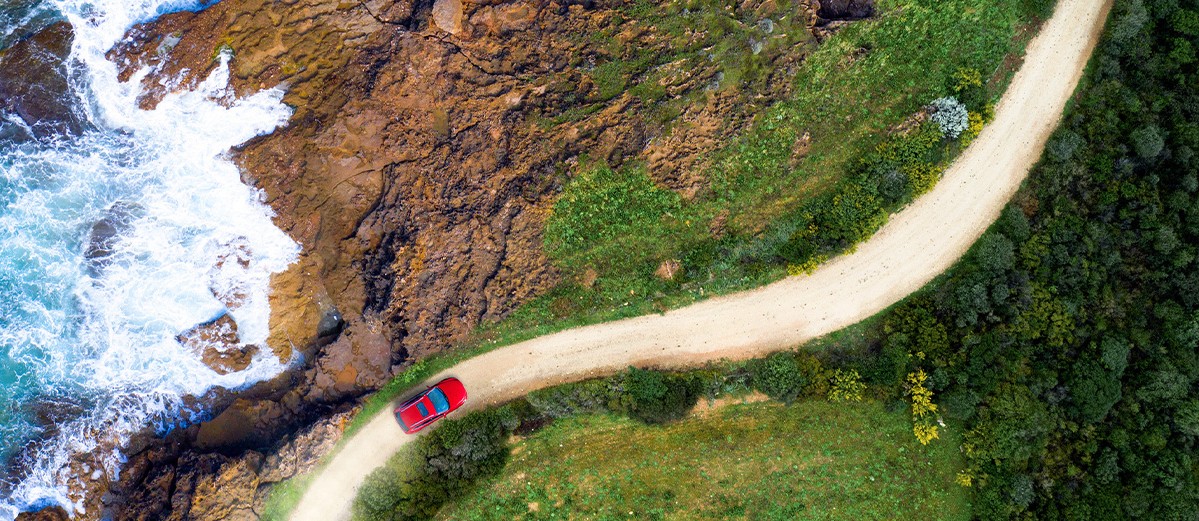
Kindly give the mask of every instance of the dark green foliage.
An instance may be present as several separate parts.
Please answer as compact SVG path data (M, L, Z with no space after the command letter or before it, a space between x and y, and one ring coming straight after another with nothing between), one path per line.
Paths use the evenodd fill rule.
M809 380L802 372L798 361L792 353L784 352L774 354L766 358L754 361L750 366L753 387L774 399L789 403L798 398L809 384Z
M1074 409L1075 413L1083 423L1096 423L1101 421L1105 418L1109 411L1122 396L1121 383L1118 375L1093 360L1083 360L1074 367L1074 374L1071 380L1071 393L1075 404Z
M1199 400L1192 399L1181 404L1174 415L1176 424L1180 432L1193 437L1199 437Z
M947 367L955 363L947 334L947 329L934 314L931 302L925 299L912 299L899 306L884 321L885 338L883 355L891 367L889 383L899 386L903 385L905 376L916 367L941 368ZM930 382L932 390L941 389L934 382Z
M354 518L365 520L424 520L434 516L442 504L464 493L480 479L494 475L502 469L508 454L506 439L520 421L511 408L500 408L470 414L458 420L444 420L438 428L416 441L411 451L401 451L389 462L368 477L353 505Z
M1199 146L1199 70L1193 46L1199 31L1199 2L1192 0L1142 1L1116 2L1108 31L1071 109L1046 149L1046 156L1014 203L957 267L923 294L897 307L884 318L886 337L879 359L889 364L895 377L918 366L927 370L934 385L944 383L939 395L944 414L962 420L968 431L963 444L974 475L984 478L975 487L975 515L982 519L1187 519L1199 510L1199 302L1199 160L1194 152Z
M1159 128L1154 125L1150 125L1134 130L1130 136L1134 149L1139 157L1145 159L1151 159L1160 154L1165 145L1164 139Z
M607 380L589 380L577 383L562 385L536 391L526 397L527 402L541 414L549 418L559 418L581 413L604 412L610 410L609 404L617 396L611 385Z
M624 404L628 415L641 421L652 424L663 423L679 419L687 414L695 406L701 391L699 381L687 374L671 374L630 367L618 380L620 388L623 392L622 404Z

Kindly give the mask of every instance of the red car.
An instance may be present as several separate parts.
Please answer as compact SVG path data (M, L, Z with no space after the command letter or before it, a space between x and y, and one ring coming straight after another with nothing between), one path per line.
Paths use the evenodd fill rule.
M467 400L467 393L463 385L458 379L452 377L441 381L428 388L423 392L407 400L394 410L394 414L403 431L409 434L417 432L432 423L460 407Z

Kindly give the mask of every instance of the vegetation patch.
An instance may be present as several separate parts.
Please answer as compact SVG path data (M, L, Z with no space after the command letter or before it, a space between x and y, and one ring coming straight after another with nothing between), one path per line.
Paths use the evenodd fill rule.
M566 276L560 285L479 333L483 339L508 342L567 327L665 310L713 295L758 286L789 274L802 273L868 238L897 210L933 186L951 159L981 131L1012 72L1003 66L1006 58L1021 53L1026 29L1046 14L1053 2L990 0L879 0L877 18L853 23L824 41L788 79L791 96L760 111L748 128L714 153L702 175L707 184L696 196L682 199L649 182L645 165L626 161L614 169L601 159L580 161L546 223L545 252ZM686 43L679 55L652 61L619 44L618 34L594 35L612 47L612 58L594 66L594 85L619 85L633 93L658 92L661 67L678 60L695 70L717 63L724 79L704 97L724 89L747 88L747 83L727 80L742 73L759 79L773 76L732 70L733 63L754 63L754 53L738 47L741 38L758 38L753 31L781 31L775 20L766 23L749 13L701 2L672 2L656 10L637 2L622 10L623 18L650 23ZM666 281L654 274L663 262L677 262L681 269ZM710 57L692 64L695 52ZM705 22L688 26L692 17Z
M848 405L808 399L786 407L775 403L734 405L657 428L612 415L583 415L560 421L511 445L509 462L503 472L445 508L436 519L747 519L970 519L966 490L953 483L962 461L952 442L923 447L912 439L907 418L874 400Z
M812 349L826 348L819 355L806 351L776 353L766 358L745 362L720 364L688 372L674 373L633 368L612 376L538 390L521 399L498 408L472 413L462 418L444 421L436 430L409 445L368 478L353 506L356 520L426 519L477 490L481 484L507 469L511 435L528 434L559 421L577 422L581 418L618 417L689 434L696 420L685 419L699 400L743 396L755 391L794 403L810 412L823 400L852 405L848 412L867 405L869 421L877 421L884 402L894 403L901 390L868 386L858 373L874 357L869 349L862 349L864 339L877 339L880 327L876 321L869 321L837 336L810 343ZM875 498L883 504L909 503L964 512L959 500L935 491L914 502L898 496ZM763 426L753 429L761 435L778 438L779 443L794 443L796 435L807 436L806 426L790 423L774 431ZM962 472L957 457L945 451L939 468L927 475L951 484ZM774 461L779 457L771 445L760 451L757 441L734 457ZM913 428L896 406L888 406L886 429L893 429L896 422L909 432ZM594 500L588 508L610 508L624 504L616 495ZM916 454L934 454L942 448L935 447L912 455L918 464L911 469L934 465ZM901 454L919 445L910 434L895 446ZM818 494L786 509L809 508L824 499ZM845 497L854 501L875 492L850 490ZM872 440L879 447L895 443L893 435ZM749 505L736 504L727 512L752 512ZM762 494L753 504L760 507L770 496ZM838 429L813 430L821 435L830 435ZM659 507L645 506L647 512L663 514ZM733 435L739 427L730 425L725 437ZM671 438L676 444L686 439L682 435ZM577 513L590 516L596 513L585 509ZM838 364L835 368L826 367L824 360ZM805 421L817 421L808 413ZM732 487L732 480L720 482ZM747 476L752 481L762 476Z
M1195 347L1199 344L1199 277L1195 268L1199 253L1199 96L1193 87L1199 76L1194 50L1185 42L1199 35L1199 2L1117 2L1089 71L1038 167L995 225L947 275L884 315L882 345L864 351L878 353L877 381L906 382L916 419L938 414L963 424L962 450L968 464L958 483L973 489L974 516L981 519L1184 519L1199 511L1198 439L1192 425L1199 373ZM917 402L920 395L931 396L939 407L931 411Z

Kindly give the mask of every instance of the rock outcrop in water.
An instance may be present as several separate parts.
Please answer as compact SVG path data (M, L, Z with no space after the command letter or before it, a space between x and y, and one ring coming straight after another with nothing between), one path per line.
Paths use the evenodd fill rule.
M73 28L66 22L59 22L0 52L0 116L4 113L14 115L24 122L23 128L6 125L0 126L0 139L17 139L42 138L65 134L78 134L84 127L83 119L77 114L77 101L69 86L67 61L73 38Z
M762 74L728 85L719 59L684 56L620 78L616 90L595 72L597 63L670 55L675 42L706 38L702 29L676 35L626 16L627 3L613 1L448 0L333 2L325 0L224 0L202 12L172 14L133 31L123 45L109 54L129 78L142 65L156 68L144 81L143 106L152 107L169 89L187 89L205 77L221 50L233 51L233 88L242 95L284 83L295 114L287 127L248 144L236 155L248 181L264 189L283 229L304 246L301 262L273 280L271 345L283 359L300 352L304 367L217 404L222 413L209 422L173 433L166 439L140 439L119 482L89 495L88 518L103 513L115 519L256 519L268 485L310 468L341 430L339 421L316 419L345 409L347 403L379 386L402 365L460 342L482 321L497 319L558 281L559 275L542 252L541 232L555 196L581 154L617 165L642 160L656 183L692 198L707 188L701 173L708 153L749 122L758 110L788 93L794 73L813 43L808 30L817 23L819 4L802 2L783 11L773 0L747 0L735 8L759 32L745 42L744 55L760 56ZM763 45L770 38L786 38L772 20L801 20L788 45ZM656 98L630 94L627 87L651 75ZM181 341L228 333L228 328L185 334Z

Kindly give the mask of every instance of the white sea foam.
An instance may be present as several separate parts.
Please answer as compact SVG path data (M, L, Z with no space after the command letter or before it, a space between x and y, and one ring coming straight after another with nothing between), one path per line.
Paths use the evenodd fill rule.
M248 370L221 376L174 339L180 332L227 312L237 321L242 344L264 344L269 334L269 278L295 261L299 246L273 224L261 192L242 184L239 169L228 159L228 149L283 125L291 114L278 88L235 99L228 88L230 54L221 55L219 65L195 91L169 95L152 112L137 107L140 74L128 83L117 82L117 68L103 56L132 25L167 11L196 7L193 1L54 0L54 4L76 29L71 58L77 67L74 84L95 129L58 144L37 144L2 152L0 194L0 281L30 285L0 329L0 348L8 346L10 359L21 361L33 374L18 375L41 396L58 396L86 411L21 456L23 469L0 502L0 521L11 519L20 510L56 503L73 510L82 504L69 492L74 481L117 477L122 459L120 452L93 453L149 425L168 431L174 423L192 423L202 411L185 410L185 396L198 396L217 386L235 389L274 376L284 368L268 349L261 349ZM126 205L129 220L103 270L89 271L83 253L91 225L104 218L115 204ZM68 465L75 454L92 454L91 470L78 475ZM241 296L227 309L213 293Z

